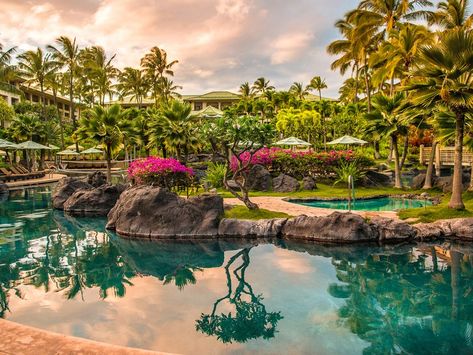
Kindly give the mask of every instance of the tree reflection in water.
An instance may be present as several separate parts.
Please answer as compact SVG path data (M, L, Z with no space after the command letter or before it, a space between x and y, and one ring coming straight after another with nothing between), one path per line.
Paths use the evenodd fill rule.
M436 248L422 248L423 254L414 249L410 253L385 255L372 255L359 262L352 262L342 259L332 259L337 271L337 277L343 284L330 284L329 293L334 297L346 299L346 304L339 309L339 316L351 331L370 343L369 347L365 349L364 354L381 354L404 353L409 354L430 353L473 353L473 256L452 250L443 252L442 256L445 261L440 264Z
M267 339L274 337L276 330L277 323L283 318L279 312L268 312L262 302L263 299L261 295L255 295L251 286L245 279L245 272L250 263L249 253L252 248L244 248L231 257L225 266L225 270L227 281L228 293L214 303L211 314L202 314L199 320L196 321L196 329L209 336L215 336L224 343L238 342L242 343L252 339L260 338ZM235 312L216 314L219 304L225 300L235 308ZM233 273L237 282L234 290L230 267L241 257L242 263L234 268Z

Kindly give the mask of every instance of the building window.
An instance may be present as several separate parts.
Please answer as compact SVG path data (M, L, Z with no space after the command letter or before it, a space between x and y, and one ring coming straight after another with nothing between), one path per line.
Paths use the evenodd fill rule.
M19 101L20 100L16 98L12 98L11 100L11 104L14 105L18 103Z
M202 102L194 102L194 110L197 111L202 110L203 106L202 108Z

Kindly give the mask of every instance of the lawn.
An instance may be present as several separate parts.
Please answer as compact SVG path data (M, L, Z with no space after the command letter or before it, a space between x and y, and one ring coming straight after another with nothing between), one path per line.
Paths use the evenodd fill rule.
M283 218L288 218L293 217L289 215L281 212L277 212L266 210L267 209L250 210L245 206L235 206L229 210L225 210L225 218L245 219L254 220L262 219Z

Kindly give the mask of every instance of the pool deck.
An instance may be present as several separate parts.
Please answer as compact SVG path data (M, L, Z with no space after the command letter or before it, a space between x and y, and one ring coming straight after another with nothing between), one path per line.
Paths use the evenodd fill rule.
M260 208L278 212L283 212L292 216L304 215L311 216L327 216L337 210L331 209L312 207L284 201L286 197L261 196L257 197L252 197L251 201L257 204ZM353 213L366 217L372 217L377 216L395 219L399 219L397 212L393 211L350 211ZM243 205L243 202L235 198L225 198L224 200L226 204L235 205ZM343 212L348 212L345 210L338 210Z
M14 190L32 186L38 186L45 185L57 182L64 177L66 177L66 175L60 174L46 174L44 177L40 178L24 180L11 182L7 182L5 183L9 190Z
M155 355L159 354L163 355L167 353L149 351L106 344L80 338L73 337L50 332L8 321L0 319L0 355L45 355L88 354L93 355L97 354L118 355Z

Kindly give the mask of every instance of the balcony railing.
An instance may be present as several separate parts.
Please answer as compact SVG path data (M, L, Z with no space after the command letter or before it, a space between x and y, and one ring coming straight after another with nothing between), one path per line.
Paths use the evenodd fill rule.
M22 91L13 85L4 82L0 82L0 90L1 90L12 93L17 95L22 96L24 95Z

